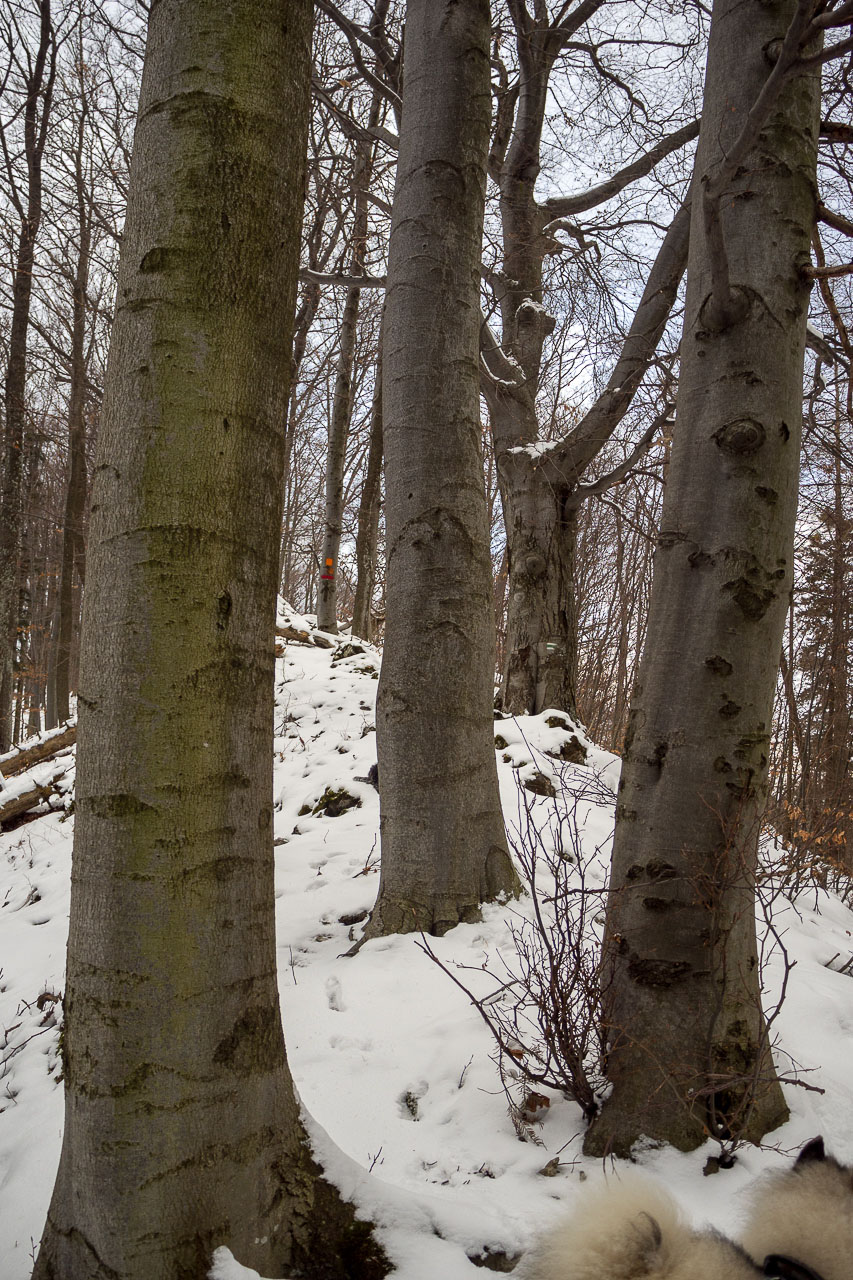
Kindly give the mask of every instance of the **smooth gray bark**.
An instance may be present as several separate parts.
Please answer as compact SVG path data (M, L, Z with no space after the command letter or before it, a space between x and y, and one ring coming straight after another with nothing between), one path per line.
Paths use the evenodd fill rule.
M487 0L464 0L449 6L414 0L408 6L405 42L404 101L390 246L383 349L387 559L386 634L377 710L382 847L382 879L368 934L423 930L436 934L477 915L481 902L517 889L507 850L497 785L492 716L494 628L478 401L479 276L490 110L489 63L489 8Z
M63 525L57 612L52 660L49 681L52 687L48 701L51 711L46 727L51 727L68 719L70 712L71 654L78 609L75 602L74 578L82 588L85 576L84 518L88 481L86 465L86 426L85 417L88 362L85 346L87 314L87 299L92 239L92 194L87 190L85 166L85 143L89 105L86 81L81 71L78 87L80 98L75 147L73 157L78 239L76 268L73 282L68 421L68 474ZM84 66L81 36L80 67Z
M10 187L10 197L20 220L12 282L12 303L4 388L4 422L0 480L0 752L9 748L13 736L12 704L18 623L19 558L23 507L23 465L25 437L28 342L36 241L42 217L42 160L52 105L56 57L55 39L50 0L38 0L39 38L36 49L26 51L27 74L24 86L23 135L27 184L25 193ZM20 721L20 706L16 711L16 722Z
M367 460L359 508L356 539L356 588L353 606L352 634L372 641L371 604L376 581L381 494L383 441L382 398L382 331L381 326L378 348Z
M642 1134L689 1150L708 1135L758 1140L786 1118L787 1110L773 1068L761 1006L754 920L757 839L767 794L767 760L775 682L791 583L798 475L810 233L814 216L819 77L813 70L788 78L768 119L735 172L725 170L770 70L765 51L784 36L796 5L719 0L714 5L694 192L724 189L715 236L707 235L707 203L694 198L676 433L656 557L645 652L632 705L620 788L608 915L610 982L606 1001L612 1093L587 1137L587 1151L625 1154ZM717 294L719 244L723 244L735 304Z
M277 986L273 904L272 808L273 646L287 382L303 188L311 30L310 0L159 0L151 12L94 488L80 676L76 822L63 1049L66 1121L59 1171L34 1275L37 1280L202 1280L220 1243L263 1274L343 1275L338 1246L347 1224L339 1201L311 1164L284 1051Z
M347 290L339 334L339 346L331 416L329 424L325 482L325 522L317 603L317 627L336 635L338 630L337 611L337 590L339 551L343 532L345 460L352 409L352 372L361 292L355 287Z
M334 634L338 631L337 619L338 599L337 587L340 545L343 532L344 486L346 451L352 414L352 376L361 291L356 286L348 288L341 323L332 412L329 427L325 487L325 526L317 609L317 626ZM352 178L355 195L355 213L352 231L351 274L356 277L364 273L369 209L367 194L371 173L374 148L370 140L360 139L357 146ZM380 98L374 94L369 123L374 126L379 116Z
M622 420L652 360L674 302L687 259L689 211L679 210L663 243L611 378L589 412L558 446L543 457L525 452L539 437L536 403L545 343L556 323L543 306L543 261L558 248L559 219L594 208L652 169L657 162L697 136L695 122L676 131L604 182L574 197L555 197L540 204L535 198L550 74L564 47L600 6L600 0L586 0L557 22L542 4L531 14L526 4L509 4L518 39L518 81L501 94L489 173L499 187L503 259L496 288L501 314L501 346L515 364L483 351L488 373L482 386L489 410L507 540L509 588L501 693L502 709L515 714L536 713L553 706L576 716L577 615L573 577L578 511L585 498L585 474Z

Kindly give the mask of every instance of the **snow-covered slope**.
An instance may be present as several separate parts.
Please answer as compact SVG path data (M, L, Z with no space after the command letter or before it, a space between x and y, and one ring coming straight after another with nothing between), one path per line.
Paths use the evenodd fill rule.
M413 936L371 941L353 958L345 956L375 895L378 878L378 795L368 778L376 759L373 721L379 654L288 643L278 666L275 773L276 901L281 999L289 1057L320 1156L330 1175L380 1225L382 1239L401 1280L474 1280L470 1258L489 1253L517 1254L572 1201L584 1179L601 1173L580 1155L582 1126L578 1108L554 1094L536 1143L519 1141L507 1112L488 1030L461 990L429 959ZM0 835L0 1278L28 1278L53 1183L61 1136L62 1098L57 1051L74 819L59 809ZM824 1093L792 1085L787 1090L793 1119L774 1137L786 1152L820 1131L838 1156L853 1161L853 1075L850 1071L853 977L838 971L853 954L853 916L836 899L812 892L793 906L780 899L775 916L793 967L778 1024L782 1048L808 1073L801 1078ZM547 713L495 724L503 800L510 830L526 823L525 800L538 824L547 826L555 801L518 788L537 773L574 790L598 776L597 801L577 808L587 848L606 848L619 763ZM684 1155L668 1150L646 1151L642 1162L670 1181L694 1217L736 1231L738 1200L752 1175L785 1159L779 1151L746 1149L733 1170L703 1180L702 1167L715 1147ZM482 967L512 953L511 912L529 912L529 901L512 907L488 906L479 924L461 926L432 944L438 957L484 995L494 986ZM221 1253L217 1276L252 1276ZM770 981L780 981L783 958L777 953L770 965ZM579 756L586 749L585 765L559 761ZM345 810L341 791L359 803Z

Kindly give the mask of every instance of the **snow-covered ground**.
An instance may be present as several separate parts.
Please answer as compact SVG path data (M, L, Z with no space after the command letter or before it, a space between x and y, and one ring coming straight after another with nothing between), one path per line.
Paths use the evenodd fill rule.
M554 1094L532 1141L520 1142L509 1116L488 1030L470 1002L410 936L371 941L353 959L344 954L359 935L358 918L371 907L378 883L378 795L366 778L376 759L373 718L379 658L373 650L348 655L289 642L278 666L275 775L276 899L281 999L289 1058L320 1159L332 1179L374 1220L400 1280L473 1280L471 1257L522 1253L536 1233L570 1207L584 1180L602 1176L600 1166L580 1155L582 1124L578 1107ZM67 923L73 819L60 808L0 836L0 1279L28 1278L55 1176L63 1116L57 1045ZM793 965L778 1021L783 1072L794 1062L810 1088L786 1087L792 1118L765 1150L743 1149L733 1169L705 1179L701 1171L715 1144L686 1155L666 1149L645 1151L640 1161L671 1184L696 1223L709 1222L736 1234L740 1194L757 1172L780 1165L807 1139L822 1132L835 1155L853 1162L853 977L840 971L853 955L853 915L832 897L812 891L794 904L778 900L775 921ZM525 824L523 797L545 829L556 802L518 787L536 771L575 791L597 776L599 800L576 809L596 877L594 849L606 854L619 761L587 744L587 765L560 762L560 748L571 757L573 733L546 715L495 723L502 793L509 829ZM511 912L529 913L529 900L512 907L486 907L481 923L461 926L432 944L438 957L483 995L493 988L483 966L512 955ZM338 816L314 811L325 792L344 789L361 803ZM220 1252L215 1273L219 1280L255 1276ZM768 967L771 985L782 977L779 951Z

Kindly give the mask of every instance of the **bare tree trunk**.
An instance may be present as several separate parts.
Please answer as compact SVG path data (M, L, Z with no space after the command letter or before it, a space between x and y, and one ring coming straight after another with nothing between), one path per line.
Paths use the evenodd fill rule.
M382 881L367 935L418 930L441 934L461 920L476 918L481 902L516 891L516 879L507 853L496 776L492 712L494 629L491 574L478 404L479 276L490 112L488 0L464 0L452 6L436 6L429 0L410 0L405 37L404 104L390 246L383 360L387 547L387 623L377 711L382 847Z
M514 714L537 713L553 705L576 716L577 615L573 581L577 508L584 499L583 476L623 417L649 365L663 331L686 263L687 215L681 210L664 242L613 375L592 409L541 466L538 451L526 452L539 438L536 403L544 346L556 323L543 307L543 260L558 247L554 232L560 218L594 206L624 186L635 165L587 197L554 198L539 204L535 195L550 73L558 56L600 5L592 0L557 20L545 5L510 4L516 34L519 65L517 84L502 93L489 170L500 189L503 259L497 287L501 314L501 342L506 364L484 352L487 367L483 390L489 408L506 530L509 570L509 591L501 696L502 709ZM649 172L656 160L695 137L694 126L686 126L651 148L639 171Z
M12 307L4 396L5 429L3 435L2 475L0 479L0 752L10 746L14 655L17 642L18 599L18 563L22 508L22 475L26 406L27 348L36 240L42 216L42 157L51 107L55 64L55 46L50 0L39 0L40 31L38 47L28 61L24 110L24 147L27 176L26 197L15 188L9 192L21 221L12 286Z
M382 325L380 331L371 415L371 421L367 460L359 508L356 541L356 588L353 609L352 634L372 641L371 606L376 577L381 494L383 439L382 400Z
M845 514L842 484L842 457L840 386L837 382L834 424L832 530L828 635L830 677L827 692L827 737L821 801L835 847L828 851L838 859L849 873L853 868L850 772L851 736L848 669L849 661L849 527Z
M361 290L351 287L347 290L340 330L339 345L332 410L329 426L325 484L325 519L317 609L317 627L336 635L338 630L337 613L337 587L338 561L343 525L345 461L352 407L352 372Z
M69 704L71 653L76 617L74 582L75 572L81 585L85 576L85 556L83 523L87 491L85 447L85 413L87 370L85 347L92 216L90 196L86 189L84 165L84 146L89 107L85 77L83 71L82 36L79 57L81 71L78 85L80 92L79 115L74 163L75 192L77 201L77 261L73 285L69 403L68 416L68 477L63 525L55 653L52 669L53 691L50 701L55 719L48 722L48 728L69 718Z
M577 716L576 679L576 636L573 570L577 514L567 501L566 487L555 488L527 454L515 452L505 445L498 457L507 541L509 576L506 639L501 696L502 709L512 714L535 714L553 707Z
M63 1056L67 1118L59 1170L34 1276L39 1280L202 1280L220 1243L265 1274L343 1275L338 1247L345 1210L310 1162L284 1049L277 988L273 906L271 756L276 573L292 312L295 294L309 90L311 6L308 0L164 0L152 5L94 489L81 664L76 823Z
M704 193L725 189L725 203L694 202L676 429L656 560L645 652L631 709L618 807L607 927L611 976L606 1002L612 1092L587 1137L587 1151L625 1154L643 1134L689 1150L711 1135L758 1140L788 1114L774 1070L761 1005L754 918L757 842L768 791L768 759L773 697L791 581L797 496L810 233L814 218L819 76L814 70L789 77L763 119L751 110L768 78L766 50L783 37L797 5L719 0L714 5L696 176Z
M328 445L325 490L325 523L317 613L317 625L321 629L337 633L337 594L338 562L343 526L345 460L352 410L352 375L361 290L349 287L346 296L340 331L339 349ZM355 211L350 269L353 275L364 274L369 208L367 194L372 167L373 145L362 138L357 146L352 178L355 194ZM372 127L378 121L381 102L380 94L374 93L369 120Z

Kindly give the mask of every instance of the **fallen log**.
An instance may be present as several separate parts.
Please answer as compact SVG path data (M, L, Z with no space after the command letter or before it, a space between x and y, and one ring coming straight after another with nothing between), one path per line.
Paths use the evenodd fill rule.
M15 794L10 800L2 802L3 791L0 791L0 828L8 822L19 817L55 794L61 794L58 784L65 775L64 770L44 784L34 784L29 790Z
M59 733L53 734L28 748L18 748L0 758L0 776L7 778L25 773L36 764L50 758L62 750L76 743L77 725L72 723Z
M327 649L335 648L334 642L324 635L315 634L286 625L276 624L276 636L286 640Z

